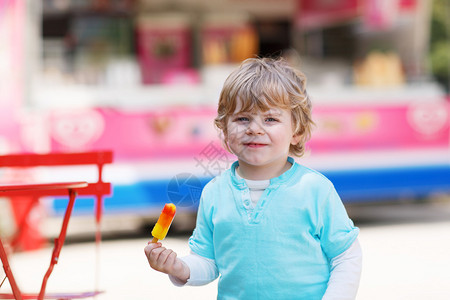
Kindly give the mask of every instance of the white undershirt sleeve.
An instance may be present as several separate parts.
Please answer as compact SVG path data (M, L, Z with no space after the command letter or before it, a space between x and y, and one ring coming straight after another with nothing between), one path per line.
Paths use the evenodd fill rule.
M362 252L358 240L355 240L351 246L345 251L331 260L331 271L327 289L325 294L321 300L355 300L360 281L362 266Z
M201 256L191 251L189 255L179 258L190 268L190 277L186 284L180 281L175 277L168 275L172 283L177 286L196 286L205 285L215 280L219 275L218 269L213 259L209 259Z

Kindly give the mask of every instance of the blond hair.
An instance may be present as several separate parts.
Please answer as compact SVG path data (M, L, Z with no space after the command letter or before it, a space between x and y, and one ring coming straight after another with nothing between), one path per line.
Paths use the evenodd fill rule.
M311 103L306 91L306 78L303 73L289 66L284 59L260 58L250 58L242 62L239 68L230 74L226 80L222 89L219 100L217 115L214 121L216 127L222 131L224 135L224 142L227 149L230 150L227 140L228 131L227 126L228 117L234 113L239 102L242 102L242 111L256 111L254 110L266 111L272 108L276 108L287 109L291 111L294 135L300 136L299 142L295 145L290 145L290 153L299 157L303 155L305 150L305 143L310 139L312 127L314 123L311 116Z

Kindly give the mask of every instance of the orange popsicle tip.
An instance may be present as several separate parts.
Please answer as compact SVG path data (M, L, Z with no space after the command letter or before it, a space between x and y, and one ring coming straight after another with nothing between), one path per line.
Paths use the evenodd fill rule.
M176 206L172 203L169 203L165 204L165 205L163 209L162 214L166 214L171 216L173 217L175 215L176 211Z
M172 222L175 214L176 212L176 206L172 203L167 203L164 207L157 222L154 227L151 233L154 238L152 242L156 242L158 240L163 240L167 234L167 233Z

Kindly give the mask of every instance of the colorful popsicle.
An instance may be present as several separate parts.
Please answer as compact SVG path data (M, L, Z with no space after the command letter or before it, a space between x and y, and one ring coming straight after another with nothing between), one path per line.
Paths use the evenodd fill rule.
M167 203L164 207L157 222L154 227L151 233L153 237L152 243L156 243L159 240L163 240L167 234L167 233L172 222L176 211L176 206L172 203Z

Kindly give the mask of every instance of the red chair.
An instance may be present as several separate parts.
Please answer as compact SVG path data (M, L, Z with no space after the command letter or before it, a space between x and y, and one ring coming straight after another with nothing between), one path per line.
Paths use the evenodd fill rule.
M50 265L44 276L39 294L25 294L21 292L16 282L10 266L2 239L0 237L0 256L6 276L6 278L0 282L0 287L7 277L12 290L12 294L4 293L0 293L0 299L70 299L91 297L100 293L99 291L75 294L46 295L45 292L47 281L53 269L54 265L58 262L59 254L64 243L66 235L68 223L75 203L76 195L87 195L96 197L95 216L97 225L96 240L97 246L101 239L100 225L101 221L103 204L103 197L111 194L111 184L102 181L103 166L113 162L113 155L111 151L93 151L95 152L71 153L33 154L20 154L0 156L0 167L23 168L45 166L96 165L98 170L98 181L93 183L81 182L65 182L37 184L4 185L0 186L0 197L9 197L13 202L15 197L29 197L30 200L21 221L18 222L18 228L16 233L10 241L10 245L14 248L19 239L28 215L41 197L46 196L69 196L69 201L67 206L59 236L54 242L54 247Z

